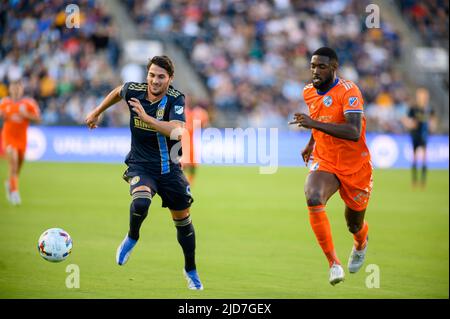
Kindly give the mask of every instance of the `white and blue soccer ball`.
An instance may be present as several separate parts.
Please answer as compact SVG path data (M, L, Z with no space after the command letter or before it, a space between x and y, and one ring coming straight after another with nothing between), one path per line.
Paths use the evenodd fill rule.
M46 260L52 262L60 262L66 259L70 255L73 245L72 240L70 236L67 232L60 228L52 228L43 232L38 241L38 250L40 255Z

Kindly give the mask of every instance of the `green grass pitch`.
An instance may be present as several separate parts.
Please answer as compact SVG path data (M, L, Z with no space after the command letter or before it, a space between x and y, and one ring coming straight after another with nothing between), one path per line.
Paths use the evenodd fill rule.
M182 275L183 259L169 211L162 208L160 199L156 196L141 230L141 238L128 263L122 267L115 265L115 253L128 228L129 197L127 184L120 179L125 165L89 164L25 163L20 183L23 206L11 208L2 193L0 199L0 298L293 298L449 298L449 170L429 171L429 184L425 191L410 188L410 172L406 170L376 170L374 174L374 189L366 217L370 227L370 244L365 266L355 275L346 274L346 281L334 287L329 284L327 263L310 228L303 191L304 180L307 172L305 168L280 168L275 175L259 175L257 167L200 167L193 191L195 201L191 210L197 236L197 266L205 287L205 291L189 291ZM61 227L71 234L74 244L72 254L62 263L54 264L41 259L36 248L38 237L44 230L53 227ZM345 265L352 245L352 237L346 228L342 202L337 193L329 202L327 210L338 255ZM71 264L79 265L80 272L80 288L66 288L67 273L65 268ZM367 288L366 281L371 274L365 267L371 264L379 266L380 288ZM0 178L3 184L6 174L6 164L3 159L0 163Z

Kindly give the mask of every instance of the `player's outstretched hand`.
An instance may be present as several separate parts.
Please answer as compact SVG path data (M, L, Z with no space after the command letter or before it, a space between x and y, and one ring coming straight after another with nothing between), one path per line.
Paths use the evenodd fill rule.
M151 121L151 118L145 111L139 100L135 98L131 98L128 102L132 107L132 109L139 117L142 121L147 122L147 123Z
M289 124L298 124L299 127L303 127L308 129L311 128L314 121L311 117L303 113L295 113L294 116L294 120L288 123Z
M91 111L86 117L85 122L87 126L91 129L94 129L98 127L99 118L99 114L98 116L95 110L93 111Z

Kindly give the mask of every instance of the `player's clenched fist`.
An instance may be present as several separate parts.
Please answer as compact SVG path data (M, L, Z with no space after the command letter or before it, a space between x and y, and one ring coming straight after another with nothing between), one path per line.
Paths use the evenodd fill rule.
M311 157L311 155L314 149L314 144L309 144L302 150L301 154L302 158L304 161L305 165L307 165Z
M135 98L131 98L128 102L132 107L132 110L138 115L141 120L145 122L149 122L151 121L150 117L145 111L139 100Z
M99 126L97 125L99 121L99 116L95 110L93 111L91 111L86 117L85 122L87 126L91 129L97 128Z

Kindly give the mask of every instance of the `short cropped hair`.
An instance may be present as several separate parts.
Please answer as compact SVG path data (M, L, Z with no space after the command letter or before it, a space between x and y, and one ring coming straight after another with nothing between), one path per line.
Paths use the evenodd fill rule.
M164 56L155 56L151 59L149 59L149 61L147 65L147 72L153 63L154 64L166 70L170 77L172 77L174 73L174 65L170 58L168 56L162 55Z
M332 49L328 47L322 47L318 49L311 55L313 55L324 56L329 57L330 61L332 60L336 60L334 61L338 62L338 57L335 51Z

